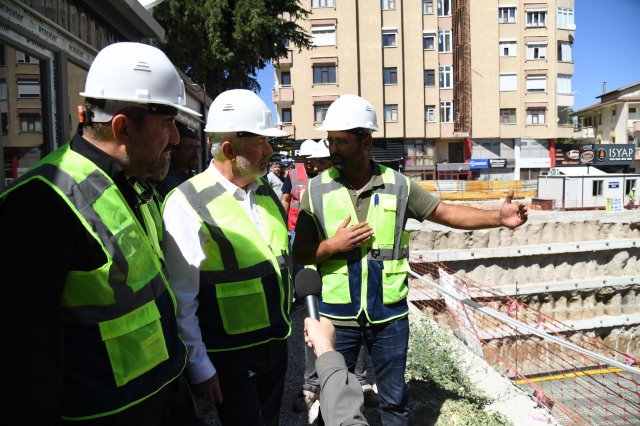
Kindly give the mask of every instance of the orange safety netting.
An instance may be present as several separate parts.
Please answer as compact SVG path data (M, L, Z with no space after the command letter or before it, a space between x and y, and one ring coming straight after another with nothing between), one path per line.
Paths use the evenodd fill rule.
M640 425L640 375L617 368L531 333L512 324L505 323L442 293L426 282L409 275L409 300L432 315L439 323L447 325L475 352L520 386L529 390L537 403L548 408L557 420L568 425ZM527 305L515 296L511 296L458 274L441 262L434 262L420 256L411 255L410 261L411 269L420 276L441 286L452 290L480 304L595 353L637 368L640 364L640 354L631 352L631 341L623 348L614 349L606 345L595 336L585 334Z

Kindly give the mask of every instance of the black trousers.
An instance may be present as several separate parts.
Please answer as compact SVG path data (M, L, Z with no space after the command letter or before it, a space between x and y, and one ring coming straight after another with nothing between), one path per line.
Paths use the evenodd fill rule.
M85 421L68 421L62 420L62 425L85 426L138 426L142 425L157 426L193 426L198 424L199 420L197 416L193 397L186 379L181 375L156 393L143 401L121 412L111 415Z
M287 340L276 340L258 346L242 349L208 354L219 376L223 403L216 406L221 423L226 426L277 426L279 422L280 408L283 396L288 357Z

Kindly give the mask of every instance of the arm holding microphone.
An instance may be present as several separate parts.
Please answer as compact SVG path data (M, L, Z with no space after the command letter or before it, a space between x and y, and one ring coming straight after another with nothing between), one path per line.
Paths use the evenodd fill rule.
M309 269L304 269L297 274L295 285L298 296L304 300L306 305L308 318L305 319L305 342L312 348L317 357L316 367L320 381L320 397L321 411L325 424L345 426L356 425L369 425L362 413L364 404L363 392L359 381L354 374L348 372L344 358L340 353L335 351L335 330L333 324L327 319L318 315L318 307L317 298L321 293L321 278L315 270Z

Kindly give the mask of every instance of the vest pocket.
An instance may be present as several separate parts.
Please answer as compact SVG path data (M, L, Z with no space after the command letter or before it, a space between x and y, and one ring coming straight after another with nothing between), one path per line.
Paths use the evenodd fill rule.
M135 310L116 319L99 323L100 332L108 353L117 386L122 386L145 373L169 358L163 331L160 321L160 314L154 300Z
M261 278L257 278L251 280L215 285L216 293L223 325L226 332L231 335L245 333L270 326L267 303Z
M410 269L407 259L401 259L397 260L383 260L383 280L382 284L383 290L383 304L387 305L395 303L400 301L407 297L408 293L408 285L405 283L407 274Z
M338 260L326 260L321 264L322 280L322 302L329 304L351 304L350 288L348 278L348 269L346 261Z

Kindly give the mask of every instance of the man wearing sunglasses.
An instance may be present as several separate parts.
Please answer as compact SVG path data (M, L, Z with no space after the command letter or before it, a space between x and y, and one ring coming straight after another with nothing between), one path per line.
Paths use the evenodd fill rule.
M194 131L187 127L180 127L178 131L180 135L180 143L172 147L171 152L171 161L167 176L164 181L157 186L157 191L164 197L172 190L195 175L195 171L200 160L201 146L198 134Z
M503 226L514 228L527 222L527 207L523 204L512 204L512 189L500 210L483 210L443 203L400 173L371 161L368 156L373 143L372 133L378 130L375 108L367 101L356 95L343 95L329 107L323 125L315 130L328 132L327 145L334 166L311 180L301 200L293 252L302 265L316 264L322 277L323 287L319 303L320 314L329 318L336 327L336 350L344 356L349 371L354 372L362 341L367 345L379 391L382 423L386 425L408 425L409 409L404 376L406 365L409 332L407 299L408 291L407 274L409 270L409 233L404 230L407 219L427 220L458 229L480 229Z

